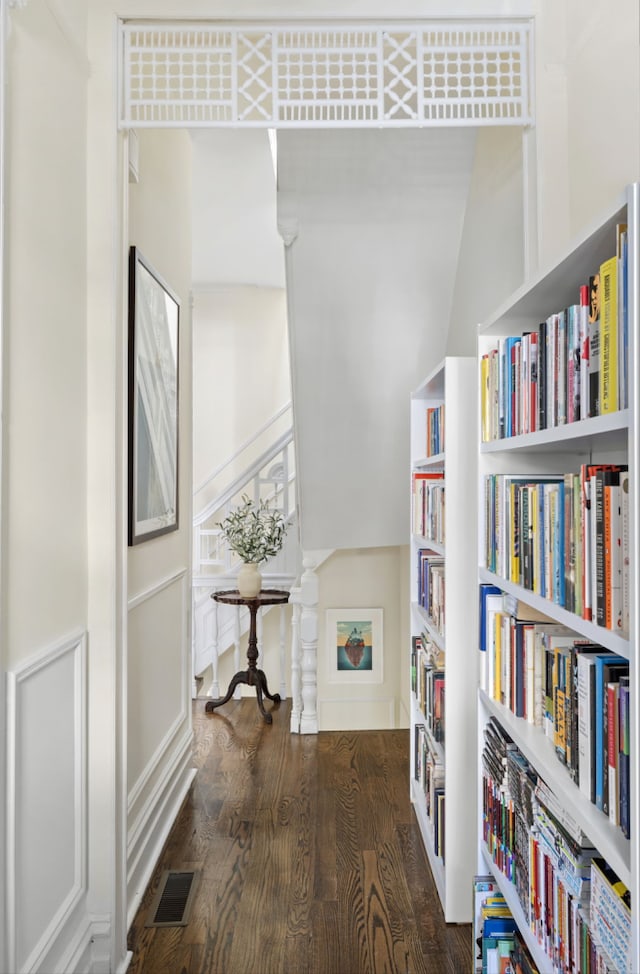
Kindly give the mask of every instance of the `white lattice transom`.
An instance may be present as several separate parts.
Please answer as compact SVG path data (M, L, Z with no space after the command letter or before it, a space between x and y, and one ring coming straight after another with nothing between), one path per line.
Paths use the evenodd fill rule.
M240 25L158 25L125 23L121 25L122 88L120 104L121 127L192 127L241 126L281 128L289 127L493 125L527 125L533 121L530 104L531 24L497 21L490 24L428 23L413 25L314 26Z

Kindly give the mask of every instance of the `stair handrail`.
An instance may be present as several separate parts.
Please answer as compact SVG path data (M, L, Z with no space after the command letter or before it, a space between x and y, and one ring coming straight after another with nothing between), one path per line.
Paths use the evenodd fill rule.
M233 454L215 468L198 486L193 489L193 494L194 498L199 493L223 472L225 468L229 466L246 450L255 442L273 425L288 411L292 409L292 400L289 400L261 427L240 446L236 450Z
M287 445L293 441L293 427L290 427L241 474L221 493L212 499L193 519L193 527L198 527L208 519L214 513L223 508L248 484L257 477L260 471L269 461L277 456ZM288 510L285 515L289 514Z

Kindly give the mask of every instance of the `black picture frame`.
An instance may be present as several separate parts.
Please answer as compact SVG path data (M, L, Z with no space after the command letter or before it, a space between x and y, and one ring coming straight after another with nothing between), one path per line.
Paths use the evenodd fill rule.
M128 544L132 546L176 530L178 526L178 490L179 346L180 302L177 296L136 247L131 245L129 253L128 348Z

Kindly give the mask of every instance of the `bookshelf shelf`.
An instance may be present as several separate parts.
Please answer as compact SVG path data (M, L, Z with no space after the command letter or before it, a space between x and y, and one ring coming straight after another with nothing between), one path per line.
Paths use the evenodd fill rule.
M444 555L445 553L445 546L433 540L420 535L414 534L413 537L413 541L417 548L424 547L429 547L439 554Z
M439 742L435 740L434 736L426 725L425 716L416 699L414 694L412 694L412 703L414 710L413 719L414 723L418 721L425 724L425 730L431 747L435 752L440 760L444 762L445 753L443 745Z
M536 431L489 442L483 442L480 447L481 454L511 452L516 450L535 451L551 451L556 450L566 453L576 452L582 454L597 446L603 436L608 436L608 446L616 445L621 449L626 449L629 421L629 409L624 409L610 414L593 417L550 429ZM610 439L618 434L617 439Z
M529 590L508 581L485 569L480 569L479 575L480 581L490 583L499 587L506 593L526 603L536 610L545 614L552 620L571 629L581 636L594 642L601 644L604 648L630 659L632 649L629 639L623 637L614 632L582 618L547 599L539 596Z
M415 601L412 605L413 612L418 616L424 629L428 632L434 642L443 650L445 650L445 636L436 629L431 618L422 606Z
M639 578L640 530L636 474L640 444L640 184L632 184L598 222L569 247L564 257L530 279L478 328L478 372L481 378L478 408L478 561L477 584L488 583L585 640L629 660L630 740L629 795L631 839L583 794L565 765L558 759L554 742L539 728L478 688L477 778L479 801L476 866L479 871L490 869L509 905L539 971L551 974L557 969L541 947L525 920L516 888L492 861L483 837L483 753L485 746L484 775L499 782L500 772L494 760L501 726L538 776L542 779L630 892L633 915L627 971L640 971L640 941L637 909L640 904L639 782L637 749L640 739L637 651L640 604ZM614 465L629 470L628 540L629 569L628 598L629 637L583 618L579 600L584 593L581 560L572 561L573 577L562 554L565 542L572 559L578 545L583 556L584 507L583 482L576 479L588 465ZM605 345L612 348L609 370L603 366L604 338L600 348L600 395L605 396L610 374L628 382L624 409L563 423L565 405L579 415L588 375L572 386L574 362L579 368L584 347L577 339L581 310L566 310L582 302L583 313L587 307L584 287L595 273L609 274L605 262L616 254L617 225L627 225L628 289L627 293L628 335L627 355L616 353L615 339ZM507 535L498 535L511 512L502 515L487 505L485 487L488 477L503 485L502 477L513 477L534 486L512 487L508 503L516 496L535 513L524 524L531 540L536 518L552 492L534 485L551 473L563 488L568 484L568 500L562 493L561 513L555 522L544 520L546 542L552 536L555 543L528 555L509 547L505 537L518 537L511 521ZM539 559L537 565L528 562L529 573L548 571L550 563L572 580L570 594L577 593L578 614L487 569L486 547L493 556L497 536L511 559L510 575L518 577L519 556ZM534 431L487 441L482 438L504 429L528 429L533 425ZM587 549L599 571L592 590L603 593L604 570L596 560L596 548ZM563 534L562 545L553 536L554 524L566 524L574 534ZM546 407L549 428L535 428L542 415ZM527 884L526 866L518 859L521 879ZM545 381L552 383L544 397L538 397ZM576 685L567 678L567 700ZM579 516L575 520L571 505L575 496ZM484 729L491 720L492 728L484 742ZM549 333L554 336L551 351L545 338ZM487 809L493 808L489 783ZM603 538L604 515L597 529ZM521 816L519 828L531 828ZM514 398L502 397L505 386ZM555 724L555 734L562 734L561 724ZM552 718L557 703L550 704ZM536 422L529 422L535 410Z
M441 467L444 465L445 459L444 453L440 453L420 458L412 462L415 469L424 469L432 467Z
M444 506L444 544L437 544L415 533L413 511L411 517L410 548L410 634L414 638L425 632L444 655L446 690L444 697L445 745L437 743L427 732L428 745L444 768L444 832L446 847L444 861L436 855L434 830L426 811L426 802L420 785L414 778L416 755L416 726L427 724L415 699L412 707L411 754L411 796L447 922L462 923L471 921L471 886L475 861L474 843L475 795L468 787L474 775L474 745L476 729L476 707L475 672L469 664L469 636L472 613L477 603L475 566L473 553L476 535L476 509L469 501L469 490L475 479L476 362L472 357L447 357L411 396L411 479L417 473L430 474L443 471L446 502ZM440 634L418 599L418 553L421 548L431 549L444 558L444 635ZM443 451L425 459L427 436L427 409L444 409L446 437Z

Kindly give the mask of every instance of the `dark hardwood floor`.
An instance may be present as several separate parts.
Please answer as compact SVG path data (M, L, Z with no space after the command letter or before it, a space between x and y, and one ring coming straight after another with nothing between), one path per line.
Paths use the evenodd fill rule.
M289 703L275 707L271 727L263 721L253 698L230 702L213 715L204 714L204 699L194 701L194 762L199 771L166 845L129 934L129 948L134 952L128 974L393 974L466 974L472 970L470 927L446 926L408 797L409 731L324 732L314 737L289 734ZM197 870L197 892L189 923L185 927L145 928L154 894L165 869Z

